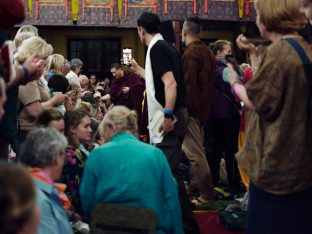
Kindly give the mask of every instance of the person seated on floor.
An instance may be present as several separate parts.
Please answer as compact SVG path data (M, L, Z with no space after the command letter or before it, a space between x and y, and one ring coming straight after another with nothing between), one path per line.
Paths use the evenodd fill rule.
M64 134L65 123L64 122L64 117L63 115L58 109L54 108L48 108L39 113L37 120L37 125L41 126L42 127L52 127L56 129L61 133Z
M90 114L84 111L80 110L74 110L66 112L65 117L65 135L68 141L68 145L65 150L65 161L60 181L66 184L68 188L66 192L74 207L78 214L84 216L81 207L81 201L79 191L81 180L82 175L87 157L88 152L82 146L83 143L90 141L91 137L92 130L90 126L91 122Z
M60 177L64 163L65 152L64 152L67 145L67 141L64 135L63 135L53 128L39 128L30 132L27 136L20 153L20 162L29 167L32 175L35 180L37 193L37 203L41 211L39 229L37 233L42 234L54 233L55 234L68 234L73 233L68 217L72 217L71 213L67 215L64 207L69 211L71 204L64 192L66 186L54 183Z
M157 217L157 233L183 233L181 213L176 182L172 174L166 158L161 150L139 141L134 135L136 134L138 129L137 122L137 116L135 111L130 111L127 107L121 106L116 106L107 112L99 127L100 133L105 139L107 143L93 150L87 159L80 187L80 191L82 206L87 215L90 215L94 206L98 203L112 203L149 208L154 211Z

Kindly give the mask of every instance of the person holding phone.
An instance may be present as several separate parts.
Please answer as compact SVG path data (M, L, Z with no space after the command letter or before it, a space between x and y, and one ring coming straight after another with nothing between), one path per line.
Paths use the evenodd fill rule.
M312 128L309 119L309 107L308 103L312 92L305 73L303 64L295 49L285 39L291 39L298 43L304 50L310 61L312 61L312 53L307 42L298 34L298 30L304 27L306 23L306 18L300 11L300 0L255 0L257 16L256 22L262 37L268 39L273 42L267 49L260 62L256 58L256 47L241 34L236 41L239 48L250 53L252 65L255 70L254 77L245 87L238 79L232 66L228 64L230 81L232 89L240 98L250 110L248 115L245 147L236 155L240 168L244 169L251 178L247 219L247 234L274 233L281 233L285 234L296 233L307 234L312 232L312 227L310 216L312 205L311 199L312 193Z
M184 84L183 65L179 53L171 43L165 40L160 33L161 27L161 22L159 16L150 12L143 12L137 20L138 35L142 43L148 47L146 58L145 68L140 67L134 60L130 60L133 70L145 78L149 122L151 122L156 113L160 111L164 113L164 119L160 129L165 133L160 138L150 131L150 142L162 150L166 156L170 166L172 173L177 181L178 185L183 222L183 226L185 233L190 233L195 234L199 233L199 228L191 209L189 199L186 192L182 176L180 176L180 170L179 166L181 155L183 139L186 133L188 114L186 107L185 89ZM178 121L174 124L174 115Z

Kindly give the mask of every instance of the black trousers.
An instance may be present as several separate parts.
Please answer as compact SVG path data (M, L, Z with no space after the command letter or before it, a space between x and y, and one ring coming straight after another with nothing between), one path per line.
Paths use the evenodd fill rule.
M240 188L240 178L236 158L235 160L234 156L238 149L238 141L239 127L240 115L227 118L214 118L210 119L205 129L205 142L206 154L207 158L210 168L213 180L214 186L219 186L220 174L219 175L220 167L220 163L222 156L225 160L226 164L226 168L229 184L231 188L235 190Z
M8 160L9 150L9 146L10 144L12 148L14 152L15 152L17 156L19 152L19 148L20 148L18 143L17 136L15 137L11 137L13 138L9 140L4 138L0 138L0 160Z
M165 135L162 142L156 146L161 149L167 158L168 161L173 174L177 182L180 202L182 214L183 227L186 234L199 234L199 227L194 216L192 212L192 207L185 188L183 176L179 166L182 153L182 145L183 141L187 128L188 113L186 108L181 108L174 113L178 121L175 125L173 131Z
M255 185L251 181L250 185L248 205L246 234L311 234L312 232L311 212L312 208L312 203L311 199L312 195L312 187L306 189L302 191L285 195L274 195L266 192Z
M6 160L6 161L8 160L9 148L9 141L5 139L1 138L0 139L0 160Z

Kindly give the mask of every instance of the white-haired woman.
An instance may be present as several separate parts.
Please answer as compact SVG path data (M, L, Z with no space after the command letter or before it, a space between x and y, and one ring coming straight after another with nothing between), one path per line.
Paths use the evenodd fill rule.
M40 223L39 227L38 234L43 234L52 233L57 234L72 233L72 229L64 207L70 207L70 203L60 186L55 183L60 177L64 163L65 151L67 145L67 141L64 135L63 135L53 128L38 128L29 133L21 149L20 156L20 161L31 168L31 172L35 180L37 193L37 203L41 211Z
M136 113L123 106L116 106L106 113L103 120L100 125L100 132L107 142L107 143L92 151L87 159L80 188L82 207L89 216L96 203L118 203L126 205L145 207L153 210L157 217L157 233L183 233L181 214L177 189L177 185L171 172L166 158L161 150L139 141L134 135L137 133L137 117Z
M39 113L44 109L48 107L52 107L56 105L61 104L64 102L66 96L60 92L56 92L53 97L49 99L49 92L44 83L40 79L28 83L28 84L19 88L19 97L21 104L19 119L20 132L19 133L19 141L23 142L28 132L36 127L36 120ZM46 60L51 54L53 49L51 45L46 43L42 38L38 37L32 37L22 42L21 46L18 48L17 52L14 57L17 65L23 64L29 56L34 55L39 59ZM44 70L41 71L41 75Z

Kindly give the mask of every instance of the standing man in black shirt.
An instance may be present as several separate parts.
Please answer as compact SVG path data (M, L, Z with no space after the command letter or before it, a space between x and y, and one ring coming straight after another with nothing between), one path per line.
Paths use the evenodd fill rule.
M161 23L160 18L156 14L149 12L144 12L137 21L139 37L142 43L148 46L146 57L145 70L139 66L133 61L133 69L145 78L146 84L149 123L159 110L164 113L164 120L160 128L164 134L160 136L150 130L150 142L162 150L166 156L170 165L172 172L176 179L178 184L180 200L182 212L183 224L185 233L190 233L194 234L199 233L199 229L190 207L190 203L184 186L183 179L179 171L179 166L182 150L182 144L186 131L188 115L186 108L185 92L183 72L183 68L180 56L178 52L174 47L164 40L160 33L160 27ZM174 124L174 118L178 120Z

